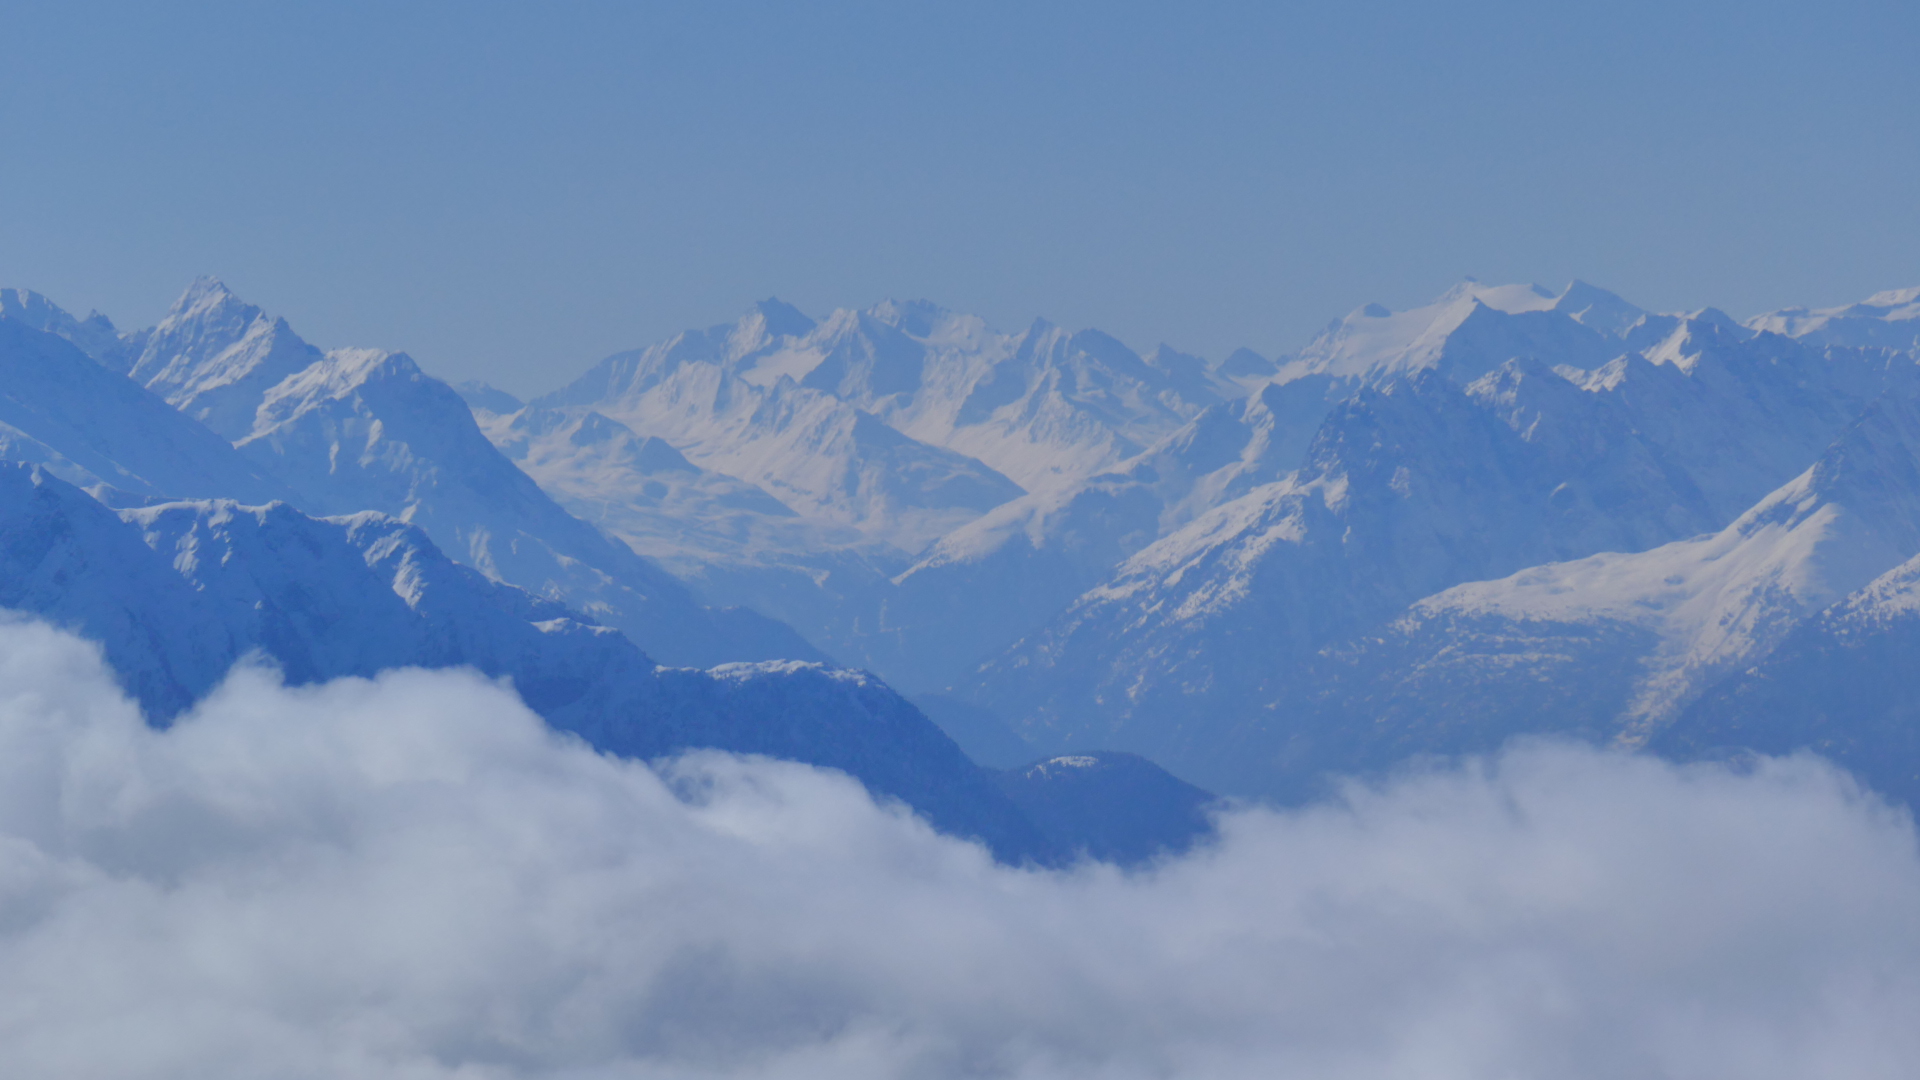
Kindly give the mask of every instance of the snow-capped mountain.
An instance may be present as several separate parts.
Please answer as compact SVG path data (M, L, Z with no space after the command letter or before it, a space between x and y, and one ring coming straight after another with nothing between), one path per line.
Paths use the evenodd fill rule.
M613 358L533 407L573 414L589 409L668 442L704 469L752 482L808 519L854 525L913 559L817 536L742 553L729 544L704 566L675 562L675 572L720 596L812 628L817 642L910 686L939 687L1041 623L1127 556L1205 511L1296 468L1315 429L1333 405L1366 382L1441 362L1451 375L1475 374L1515 354L1544 351L1592 368L1625 350L1625 335L1649 336L1649 316L1611 294L1578 283L1558 296L1537 289L1462 287L1427 309L1375 321L1373 308L1357 314L1282 368L1245 349L1216 366L1163 345L1144 357L1097 330L1069 333L1042 320L1019 335L995 334L980 321L920 302L836 312L818 324L786 305L766 301L739 321ZM817 427L845 412L883 423L924 443L968 454L1026 486L1025 495L948 508L945 516L866 494L861 464L875 453ZM598 476L579 468L541 475L575 512L646 483L617 469ZM495 441L518 460L580 458L567 444L540 451L490 425ZM662 530L637 523L622 536L656 556ZM770 538L794 524L761 521L758 531ZM836 476L821 473L822 458L841 463ZM831 585L809 590L799 572Z
M1800 623L1920 551L1920 405L1910 384L1882 394L1812 467L1719 531L1632 554L1609 553L1531 568L1504 579L1463 584L1423 599L1385 627L1321 652L1235 735L1217 744L1218 770L1240 768L1245 781L1275 792L1306 791L1319 772L1380 770L1412 754L1488 753L1515 734L1570 734L1608 745L1637 749L1656 739L1709 687L1767 657Z
M64 338L107 367L123 371L131 364L136 351L133 343L123 338L110 319L95 310L84 319L77 319L44 296L27 289L0 289L0 319L6 319L28 328Z
M447 385L424 374L406 354L354 348L322 353L300 339L285 323L238 299L216 280L198 280L157 327L123 336L131 383L86 364L96 382L118 382L121 397L159 395L180 412L203 443L211 427L253 471L276 482L270 489L216 482L149 484L143 495L217 495L256 501L284 497L311 514L332 515L374 510L417 524L440 545L490 577L527 588L620 627L665 661L703 666L730 660L824 657L790 629L748 610L704 608L684 584L567 512L482 436L465 402Z
M700 465L759 484L801 513L856 522L908 551L1026 490L1053 489L1099 472L1150 446L1209 405L1244 392L1241 383L1165 346L1149 361L1097 330L1071 333L1041 320L1017 336L994 332L976 317L958 315L925 302L885 303L863 311L840 310L817 323L787 305L767 300L735 323L685 333L648 349L612 356L564 389L533 403L547 408L593 408L638 430L665 438ZM871 483L861 463L883 453L920 479L913 489L880 501L861 489ZM911 528L903 520L936 508L950 511L945 529ZM833 459L837 469L803 468L790 459L797 440L814 456ZM910 445L885 439L881 427L908 437ZM992 481L1009 477L1019 488Z
M1053 858L1053 850L977 766L910 705L872 677L798 661L724 665L710 672L660 668L621 634L446 558L420 528L374 512L316 520L279 503L255 508L223 500L171 503L115 512L35 466L0 464L0 605L45 617L101 642L109 661L155 720L164 721L210 690L242 656L258 652L297 684L400 667L468 666L511 681L525 701L558 728L578 733L600 749L644 759L702 746L769 755L847 770L879 794L903 799L944 829L985 839L1006 859Z
M533 408L568 416L538 421L551 446L490 423L490 435L582 515L633 519L613 530L712 594L787 618L832 650L917 689L967 681L966 670L1024 635L1033 656L1010 652L965 694L1021 723L1042 749L1074 727L1057 709L1101 715L1084 738L1167 755L1168 744L1114 742L1115 694L1087 665L1129 687L1120 716L1168 685L1226 699L1271 676L1272 653L1239 658L1220 640L1294 641L1280 653L1299 656L1450 585L1603 550L1636 551L1719 528L1806 466L1887 380L1887 356L1757 332L1710 308L1688 315L1653 315L1603 290L1578 282L1563 291L1467 284L1410 313L1365 307L1277 366L1248 353L1216 367L1163 346L1145 359L1099 333L1067 334L1044 323L1011 337L929 304L888 304L814 321L784 305L764 303L740 321L609 360ZM862 549L817 527L860 520L793 496L794 443L756 429L769 399L810 390L931 445L967 452L1031 489L947 530L903 566L883 544ZM1274 551L1303 589L1288 606L1322 613L1260 616L1243 628L1228 611L1274 600L1230 573L1203 587L1198 572L1145 563L1180 580L1174 587L1235 598L1193 607L1148 590L1131 618L1105 609L1135 590L1122 563L1228 504L1253 547L1275 513L1283 520L1358 473L1343 460L1294 475L1315 435L1367 393L1392 398L1423 378L1440 380L1393 421L1397 460L1370 476L1372 509L1334 511L1319 525L1344 539L1306 544L1332 563ZM662 488L614 449L643 437L665 438L699 471L748 480L796 512L797 522L762 510L692 513L628 493ZM1407 512L1408 487L1418 473L1451 473L1460 493ZM743 459L740 444L775 439L781 474ZM1335 438L1371 469L1384 463L1352 433ZM1441 383L1455 387L1470 409L1444 420ZM1214 524L1180 542L1231 546ZM1061 631L1089 645L1098 660L1076 663ZM1226 669L1238 692L1216 691L1215 666ZM904 553L919 539L895 530L891 547ZM583 413L622 417L625 435Z
M216 279L204 278L195 281L154 329L129 337L128 346L139 346L125 372L134 380L230 441L238 442L253 434L259 405L276 385L327 360L321 352L296 336L287 323L234 296Z
M956 619L950 595L984 576L968 568L955 575L919 575L904 589L895 581L924 549L1026 497L1023 507L1039 506L1172 434L1204 409L1232 399L1275 369L1245 350L1218 368L1163 345L1145 358L1098 331L1070 333L1041 321L1018 336L993 332L981 321L919 301L837 311L818 323L785 304L766 300L735 323L686 333L649 348L608 358L572 384L527 406L527 419L495 421L505 403L476 403L490 437L576 513L596 521L715 598L752 607L801 626L830 652L919 688L940 685L1013 637L1031 619L1044 617L1107 566L1129 548L1121 547L1073 576L1001 577L987 593L967 595ZM629 492L659 491L662 480L633 465L617 428L666 442L703 474L731 477L778 500L791 514L677 499L671 512ZM705 481L676 487L678 493L718 489ZM952 563L951 551L929 556L931 567Z
M1150 446L1205 408L1237 389L1229 381L1212 379L1189 359L1163 347L1153 355L1161 366L1150 364L1116 339L1092 329L1072 333L1041 320L1016 337L998 336L955 368L966 377L923 394L892 421L922 438L980 458L1006 471L1031 492L1059 488L1104 470Z
M1843 765L1880 792L1911 806L1920 805L1920 695L1914 694L1911 673L1920 669L1920 556L1899 565L1797 627L1765 658L1723 680L1648 741L1647 749L1678 758L1718 758L1749 753L1784 754L1808 749Z
M589 519L621 537L645 537L647 547L690 561L716 540L775 521L801 523L819 537L789 547L819 548L859 542L857 531L802 517L755 485L694 465L662 437L644 436L596 411L570 412L524 407L503 416L474 410L488 438L548 491L562 493ZM726 523L710 527L716 517Z
M1752 318L1744 324L1753 330L1768 331L1822 345L1881 348L1904 352L1920 351L1920 287L1880 292L1859 303L1840 307L1821 309L1790 308Z
M0 459L35 463L109 501L124 504L145 499L227 495L261 502L285 496L288 489L249 463L223 439L125 378L96 364L70 341L10 316L0 317ZM98 342L102 321L76 322L34 294L24 294L30 303L21 305L42 325Z
M574 516L595 525L698 590L714 604L746 606L808 630L808 637L836 657L877 668L873 626L884 606L891 576L906 566L903 553L845 523L800 515L756 485L695 465L660 436L642 436L596 411L518 407L503 415L474 404L475 417L490 440ZM884 665L891 676L898 665Z
M1377 383L1432 367L1463 383L1516 356L1551 357L1552 364L1589 370L1627 351L1645 347L1659 337L1673 317L1652 316L1611 293L1577 281L1558 295L1536 286L1486 286L1470 280L1450 290L1432 304L1398 313L1372 303L1335 322L1281 369L1281 378L1319 373Z
M1417 604L1421 616L1450 611L1471 618L1501 617L1519 623L1607 620L1649 629L1658 643L1636 675L1619 739L1636 746L1667 721L1705 684L1767 652L1794 623L1853 591L1920 550L1920 411L1908 386L1878 398L1818 462L1719 532L1634 554L1600 554L1581 561L1537 567L1502 581L1459 586Z
M1558 295L1533 287L1460 286L1429 306L1399 315L1372 305L1339 322L1249 395L1211 406L1158 444L1109 470L1063 488L1037 492L997 508L939 541L902 577L888 614L907 642L926 636L912 630L931 621L944 622L945 652L904 655L902 667L920 685L944 685L1015 637L1029 633L1139 549L1259 485L1279 480L1302 463L1308 443L1334 406L1365 387L1383 385L1409 373L1432 370L1464 383L1515 357L1546 357L1568 372L1598 370L1638 342L1657 343L1685 321L1672 316L1651 316L1611 293L1577 282ZM1248 353L1241 361L1261 371L1261 359ZM1724 509L1729 516L1745 503L1737 498ZM1217 371L1209 390L1224 393ZM956 623L950 613L957 609L970 614Z
M567 387L531 403L532 407L562 411L589 409L669 443L699 466L758 485L800 514L851 526L908 551L1018 494L1019 486L979 461L912 438L820 386L822 327L785 304L766 300L736 323L682 334L658 346L610 357ZM869 402L916 373L886 350L901 334L869 345L858 371L842 371L838 382L860 387ZM854 367L844 355L853 345L833 337L842 368Z
M1068 487L1033 493L1004 504L938 541L898 578L888 609L889 622L904 643L898 662L912 685L945 686L1008 643L1036 629L1128 556L1214 507L1288 474L1300 464L1313 432L1347 385L1320 374L1266 383L1250 396L1213 405L1153 446L1113 468Z
M310 349L287 328L203 280L156 330L92 339L96 360L65 338L112 326L99 319L83 325L32 294L10 294L12 318L0 319L0 362L14 364L11 454L31 463L0 466L0 606L45 617L99 641L116 670L157 723L191 706L248 654L266 657L294 684L410 666L469 666L507 679L550 722L617 753L650 758L697 746L765 754L848 770L877 794L903 799L948 831L985 838L1003 859L1054 861L1088 850L1117 859L1152 850L1163 828L1130 840L1127 826L1078 836L1069 822L1042 834L978 767L916 709L872 676L800 660L724 664L709 671L661 668L622 634L558 603L504 583L498 565L463 565L440 553L424 523L461 505L446 495L483 486L457 467L477 463L482 480L498 453L478 436L463 402L455 410L468 424L435 426L453 393L396 353ZM696 468L660 439L643 439L605 417L517 410L508 424L538 439L542 419L560 425L567 440L646 476L666 514L709 504L755 517L800 519L753 486ZM254 506L216 497L181 503L114 458L171 463L164 452L184 436L189 452L166 476L169 487L200 493L237 490L290 495L308 507L403 502L413 521L369 510L312 518L282 500ZM173 406L104 364L116 358L176 397ZM92 484L93 496L62 481L35 459ZM343 464L342 443L379 451ZM205 425L232 422L238 448ZM274 479L245 468L249 456L273 466ZM699 628L664 621L657 629L685 637ZM257 393L244 435L234 420ZM1072 793L1048 804L1071 815ZM1187 821L1182 843L1206 828ZM566 461L529 459L564 471Z
M1815 458L1892 376L1884 355L1819 349L1772 334L1755 335L1708 316L1678 319L1653 346L1590 368L1549 364L1554 357L1509 360L1461 387L1440 363L1388 364L1411 375L1366 377L1358 394L1332 410L1300 471L1218 507L1134 555L1042 629L985 667L964 693L1013 722L1041 747L1112 746L1143 752L1205 783L1223 782L1202 759L1223 728L1283 697L1294 665L1319 649L1391 617L1408 603L1461 582L1501 577L1532 565L1606 551L1634 552L1721 527ZM1473 317L1491 325L1500 313L1476 303Z

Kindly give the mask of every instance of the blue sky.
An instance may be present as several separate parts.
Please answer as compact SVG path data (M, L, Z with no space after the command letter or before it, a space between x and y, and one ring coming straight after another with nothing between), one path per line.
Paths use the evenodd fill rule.
M821 3L15 4L0 1L0 284L27 286L132 326L153 321L193 275L213 272L320 343L406 348L434 372L530 391L552 387L606 353L730 317L753 299L775 294L811 311L921 295L1017 329L1035 316L1216 355L1243 343L1269 354L1301 346L1326 321L1371 300L1408 307L1466 276L1557 285L1579 276L1661 309L1717 304L1739 315L1793 303L1832 304L1920 281L1920 13L1915 4L1433 4Z

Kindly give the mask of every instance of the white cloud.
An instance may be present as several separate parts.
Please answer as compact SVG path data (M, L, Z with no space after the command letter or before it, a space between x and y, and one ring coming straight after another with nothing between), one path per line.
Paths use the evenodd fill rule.
M0 625L0 1055L9 1077L947 1077L1898 1077L1920 1058L1920 861L1911 827L1815 760L1771 761L1747 776L1548 746L1515 752L1475 770L1428 774L1303 813L1244 812L1226 818L1222 844L1149 873L1015 871L870 801L849 779L793 765L699 754L667 778L551 735L505 691L469 674L409 672L292 691L245 669L171 732L147 731L88 646L36 624Z

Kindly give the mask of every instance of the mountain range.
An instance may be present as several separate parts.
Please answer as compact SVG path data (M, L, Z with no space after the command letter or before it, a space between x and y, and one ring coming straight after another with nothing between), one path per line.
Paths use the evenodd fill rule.
M1717 310L1650 313L1601 288L1461 285L1420 309L1359 308L1294 353L1202 359L1163 344L1142 355L1107 334L1038 322L1015 334L920 300L811 316L771 299L731 322L611 356L531 402L475 382L450 387L398 352L311 346L280 320L203 278L151 329L123 332L97 313L82 320L24 289L0 293L0 505L6 605L76 627L96 640L157 723L179 714L250 656L299 683L402 666L468 665L511 682L546 720L611 752L649 758L707 745L836 767L1012 860L1147 859L1205 836L1209 793L1295 801L1414 758L1489 752L1513 737L1554 735L1680 758L1818 748L1900 799L1920 792L1906 700L1890 676L1920 648L1920 289L1886 292L1846 307L1733 318Z

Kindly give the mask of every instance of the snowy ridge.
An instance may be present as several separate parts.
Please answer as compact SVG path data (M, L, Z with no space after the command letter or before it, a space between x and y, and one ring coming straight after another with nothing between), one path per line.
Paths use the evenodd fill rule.
M1773 334L1754 334L1704 317L1678 319L1653 347L1668 346L1666 363L1632 354L1587 370L1537 359L1510 359L1462 388L1437 365L1363 391L1327 416L1302 471L1220 506L1130 557L1051 622L961 684L965 697L1012 720L1038 747L1117 746L1147 754L1218 789L1245 790L1250 782L1213 753L1225 729L1282 708L1314 651L1342 640L1429 594L1463 582L1495 578L1541 563L1605 551L1634 552L1721 527L1805 467L1887 383L1912 376L1864 353L1829 354Z
M1813 467L1761 501L1724 530L1633 554L1610 553L1532 568L1500 580L1464 584L1421 600L1387 624L1325 647L1297 665L1285 688L1214 745L1214 770L1243 786L1291 798L1313 797L1326 773L1377 772L1411 755L1485 753L1514 736L1549 733L1618 746L1694 754L1731 743L1731 709L1750 717L1777 691L1829 683L1819 670L1838 642L1863 641L1853 660L1901 638L1920 644L1913 622L1902 614L1912 553L1920 550L1920 411L1913 386L1900 384L1870 405ZM1781 713L1803 715L1797 738L1807 738L1809 700L1778 702ZM1745 744L1781 753L1799 745L1780 737ZM1864 686L1875 682L1855 663L1848 668ZM1773 667L1793 667L1792 676L1771 677Z
M1283 384L1268 383L1254 395L1212 406L1146 451L1073 487L1033 493L1001 506L943 538L894 581L898 592L889 605L890 625L938 627L945 655L903 656L918 685L945 685L963 676L966 666L1034 629L1130 555L1209 508L1284 476L1301 462L1309 436L1339 390L1325 377L1312 376Z
M255 428L257 407L273 386L322 361L321 352L298 338L284 320L268 317L261 309L237 299L218 279L202 278L193 283L159 324L147 333L128 371L130 377L232 442L246 438Z
M1556 363L1588 369L1638 346L1656 319L1612 294L1577 281L1557 296L1536 285L1485 286L1471 280L1453 288L1432 304L1397 313L1377 304L1368 304L1334 323L1281 369L1281 379L1323 374L1381 382L1434 366L1460 381L1470 380L1515 356L1553 356Z
M992 332L978 318L958 315L924 302L888 302L863 311L838 310L819 324L771 300L733 324L683 334L645 350L611 357L572 385L535 404L555 408L589 407L674 444L699 465L755 482L805 514L835 506L859 468L840 465L843 476L790 474L788 427L841 430L840 410L877 419L916 443L957 453L1031 491L1068 484L1130 457L1238 388L1234 381L1169 348L1155 351L1157 367L1112 338L1094 331L1071 333L1041 321L1017 336ZM1002 487L991 501L928 498L926 505L969 509L972 517L1021 493ZM814 453L856 457L862 446L838 447L816 433L805 440ZM940 533L902 533L901 548L915 551ZM868 522L900 510L879 506L847 519ZM939 458L922 451L919 455L958 471L961 458ZM876 442L881 433L868 424L863 433ZM866 526L880 536L885 525Z
M229 495L260 501L283 497L287 489L246 462L226 441L119 374L102 367L67 340L6 316L0 319L0 459L36 463L67 480L115 503L172 497ZM47 320L71 330L77 325L67 318Z
M1250 396L1216 404L1138 456L1066 488L1040 491L1001 506L937 542L898 583L902 589L889 608L892 623L907 629L961 607L979 614L946 628L946 638L966 646L911 668L919 682L958 678L958 664L989 653L997 630L1001 641L1029 633L1131 554L1206 512L1298 467L1313 436L1333 408L1366 386L1387 386L1403 373L1429 370L1466 385L1492 408L1503 393L1508 421L1568 464L1597 451L1611 455L1612 481L1594 475L1592 496L1578 511L1604 519L1603 506L1626 499L1647 474L1673 473L1665 457L1701 458L1704 493L1684 483L1665 527L1629 538L1601 537L1570 550L1625 543L1638 547L1723 523L1810 459L1876 387L1873 374L1821 398L1814 411L1827 408L1803 439L1745 439L1731 452L1691 421L1705 397L1723 391L1753 399L1756 386L1742 376L1687 378L1703 354L1711 365L1751 366L1743 345L1752 335L1716 314L1653 316L1611 294L1578 281L1556 296L1536 287L1463 286L1430 307L1400 316L1377 308L1355 314ZM1765 399L1736 402L1742 411L1776 412L1793 405L1777 399L1801 389L1764 386ZM1648 357L1622 352L1638 343L1664 348L1680 371L1653 374ZM1619 450L1636 424L1657 430L1661 452ZM1604 406L1582 404L1568 378L1610 401ZM1786 363L1821 368L1821 358L1801 348ZM1806 372L1812 385L1834 383L1833 370ZM1719 476L1706 471L1705 461L1726 462ZM1650 481L1674 491L1672 476ZM1564 378L1545 377L1549 365Z
M0 465L0 604L49 618L102 642L109 660L154 719L163 722L211 689L243 655L261 655L297 684L408 666L469 666L512 683L529 705L556 726L611 752L648 759L692 747L715 747L816 763L850 772L879 794L901 798L950 831L985 838L1007 859L1051 858L1050 849L983 773L917 711L876 679L802 662L730 665L715 672L658 668L622 634L447 559L418 528L373 512L332 519L309 518L280 503L255 508L216 499L114 512L34 466Z
M1841 637L1871 633L1892 624L1920 616L1920 554L1883 574L1822 615L1834 634Z
M417 525L481 573L557 600L628 631L648 649L673 662L798 655L814 659L820 655L775 624L738 626L759 636L724 633L682 584L564 510L484 438L463 401L444 384L425 376L408 356L368 350L339 350L271 388L258 408L255 429L236 448L294 489L302 507L326 516L372 509Z
M928 413L943 423L938 442L1005 467L1028 489L1038 491L1066 485L1104 470L1147 447L1220 398L1217 387L1189 380L1184 393L1167 372L1154 367L1118 341L1098 331L1070 332L1041 320L1001 347L1006 351L968 389L965 398L929 404ZM1158 354L1165 362L1171 351Z
M1920 662L1920 556L1888 571L1838 604L1801 623L1762 660L1715 685L1649 741L1648 749L1671 757L1720 759L1752 753L1785 754L1808 749L1838 762L1887 797L1920 806L1920 707L1907 676Z
M186 292L158 328L135 337L143 344L131 374L168 394L174 405L224 433L255 470L274 478L296 506L319 516L371 510L412 522L481 573L563 602L624 629L665 658L685 664L792 654L815 659L823 655L790 630L745 611L709 611L681 583L565 511L482 437L467 406L445 383L423 374L411 357L378 350L314 350L280 321L237 299L220 282L204 278Z
M790 629L746 610L708 610L677 580L564 510L485 440L459 395L401 354L353 348L320 353L279 321L240 301L214 279L200 279L155 329L122 336L134 356L130 370L173 396L178 412L130 379L107 370L48 334L31 335L33 349L67 350L57 365L23 352L23 380L40 415L18 426L52 449L31 453L24 443L8 452L13 459L41 461L79 483L108 486L146 500L215 495L259 503L281 498L314 515L336 515L372 510L413 522L482 573L558 600L624 628L665 659L694 665L731 659L823 656ZM126 462L168 467L149 477L134 474ZM225 426L232 445L187 414ZM44 383L56 371L72 384L58 387ZM118 412L102 412L103 402L119 402Z
M78 319L40 294L26 289L0 289L0 316L36 330L66 339L103 366L122 372L132 363L133 344L122 337L109 318L98 312L91 312L84 320Z
M1798 621L1861 588L1920 549L1920 410L1908 394L1878 400L1821 461L1718 533L1631 555L1601 554L1573 563L1545 565L1500 581L1461 585L1415 604L1412 619L1446 614L1553 623L1615 621L1647 629L1657 643L1642 664L1619 738L1635 746L1675 715L1705 686L1772 649Z
M1754 317L1744 324L1755 330L1768 331L1822 345L1884 348L1908 352L1920 350L1920 286L1906 289L1884 291L1856 304L1824 309L1791 308Z
M1070 333L1041 320L1020 335L995 334L980 321L920 301L838 311L817 323L787 305L766 301L735 323L685 333L648 349L617 355L533 407L575 415L590 410L671 445L701 470L748 481L808 520L855 528L901 553L891 556L829 540L824 564L776 538L793 527L733 518L733 533L751 532L759 551L709 542L713 528L691 523L687 534L714 555L672 559L665 530L639 520L614 530L710 594L810 626L827 648L918 687L939 686L1042 622L1129 555L1206 511L1294 469L1327 412L1364 384L1433 365L1462 382L1517 356L1578 354L1583 370L1604 365L1659 321L1609 293L1578 283L1557 296L1535 287L1461 287L1425 310L1385 320L1406 333L1361 335L1365 312L1328 348L1355 372L1330 375L1311 351L1275 380L1279 367L1244 349L1217 366L1162 345L1144 358L1097 331ZM1029 490L953 500L953 473L919 458L907 466L875 442L888 428L997 468ZM579 468L540 473L571 509L595 520L618 520L609 493L646 487L609 459L598 478ZM490 423L489 435L520 463L582 458L566 445L540 450ZM902 495L876 479L904 474L935 478ZM804 567L820 584L810 590L794 573ZM900 555L915 555L902 575Z
M540 409L596 411L635 430L665 439L697 465L757 485L800 514L851 526L905 550L911 550L1021 492L1016 485L984 464L903 435L867 412L823 390L801 384L786 370L772 376L763 364L791 360L795 343L791 335L775 338L766 327L789 325L758 310L735 325L681 336L640 353L614 356L565 390L531 403Z
M1072 566L1014 566L1005 573L968 556L956 572L900 576L920 554L928 569L945 565L968 534L1003 530L1002 521L1050 504L1063 493L1174 434L1206 408L1231 399L1274 369L1254 353L1237 354L1232 374L1163 345L1146 359L1098 332L1069 333L1041 321L1019 336L995 333L980 320L917 301L835 312L817 323L786 305L767 300L736 321L607 359L565 389L531 403L527 416L604 417L640 437L661 439L704 476L732 477L777 499L791 514L749 512L712 502L713 481L679 484L671 512L640 492L659 491L661 484L612 449L623 437L547 418L530 427L480 405L488 436L579 515L595 520L715 599L747 605L804 626L830 651L919 688L941 685L1010 639L1010 632L1043 618L1113 562L1162 530L1155 511L1141 525L1121 526L1122 544L1068 538Z
M905 562L898 550L845 524L801 516L755 485L696 466L659 436L643 436L597 412L526 407L505 415L475 411L488 438L572 514L595 525L692 585L713 603L751 607L793 625L807 625L813 641L847 662L870 663L876 649L861 631L861 620L875 618L889 578Z

